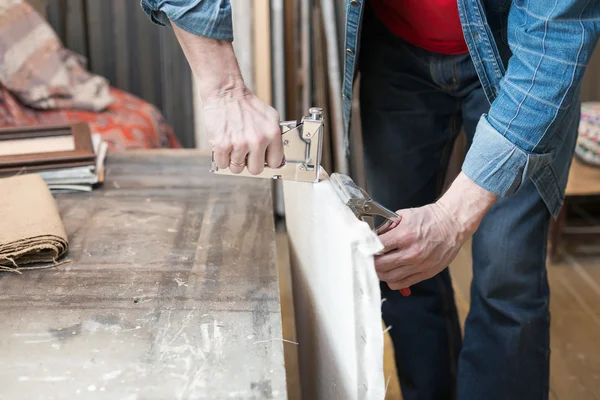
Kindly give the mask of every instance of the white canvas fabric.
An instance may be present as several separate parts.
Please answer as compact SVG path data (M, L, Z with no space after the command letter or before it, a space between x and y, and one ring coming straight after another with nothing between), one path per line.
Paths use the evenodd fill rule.
M289 238L294 289L299 359L303 399L379 400L385 398L385 387L383 369L383 344L384 336L381 323L381 297L378 279L375 272L373 256L384 247L366 223L358 220L336 195L329 180L316 183L284 182L284 200Z

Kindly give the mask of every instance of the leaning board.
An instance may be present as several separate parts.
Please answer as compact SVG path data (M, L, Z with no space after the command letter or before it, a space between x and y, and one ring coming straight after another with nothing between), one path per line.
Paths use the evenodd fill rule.
M366 223L359 221L337 196L328 179L316 183L284 182L284 199L292 269L299 359L303 398L314 400L379 400L384 398L385 392L383 373L383 338L381 315L381 298L378 279L374 267L373 255L384 247Z
M208 173L210 158L190 151L157 151L109 155L104 188L91 193L58 195L58 205L70 241L69 262L56 269L26 272L22 275L6 273L0 275L0 356L0 397L8 399L271 399L287 399L270 182L266 180L218 176Z

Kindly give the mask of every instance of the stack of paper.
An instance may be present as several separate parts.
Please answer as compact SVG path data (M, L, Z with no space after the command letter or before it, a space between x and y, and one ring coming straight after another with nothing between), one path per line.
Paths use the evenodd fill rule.
M49 187L53 192L74 191L91 191L95 185L103 182L104 178L104 163L108 148L108 144L102 140L99 134L92 134L92 138L94 150L96 157L96 162L94 166L75 167L37 172L45 180Z

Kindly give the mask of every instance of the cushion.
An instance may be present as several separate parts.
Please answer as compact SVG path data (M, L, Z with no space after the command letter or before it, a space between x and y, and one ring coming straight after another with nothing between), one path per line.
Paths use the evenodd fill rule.
M88 72L85 67L85 58L65 48L47 21L26 2L22 0L1 0L0 5L0 83L15 95L20 102L30 107L38 109L55 109L64 108L94 111L102 111L111 104L113 100L109 91L109 85L106 79Z
M575 152L576 156L584 162L593 165L600 166L600 102L587 102L582 104L581 111L581 116L578 137Z
M166 121L161 112L153 105L129 93L110 87L108 92L114 101L103 111L99 112L67 109L63 110L37 110L24 106L7 90L0 85L0 127L5 127L60 124L74 122L88 122L91 132L100 134L104 140L108 142L109 149L118 151L125 150L159 148L178 148L180 145L170 126Z

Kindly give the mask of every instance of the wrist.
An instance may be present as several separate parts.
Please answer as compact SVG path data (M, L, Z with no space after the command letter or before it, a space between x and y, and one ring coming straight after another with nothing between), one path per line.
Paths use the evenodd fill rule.
M200 98L202 102L206 102L212 100L227 98L240 99L244 98L251 94L250 90L246 86L241 76L234 74L219 74L221 75L203 76L202 79L198 78L197 85Z
M249 91L244 82L231 43L210 39L203 38L201 44L197 43L196 51L201 52L203 57L190 65L197 79L198 91L202 101L214 98L221 98L227 96L245 97Z
M436 202L457 224L462 231L469 236L473 234L479 226L483 218L498 199L498 196L482 188L468 178L462 171L444 195Z

